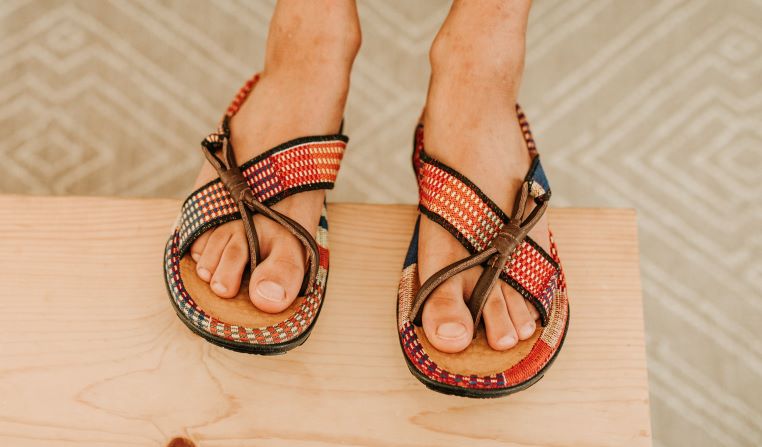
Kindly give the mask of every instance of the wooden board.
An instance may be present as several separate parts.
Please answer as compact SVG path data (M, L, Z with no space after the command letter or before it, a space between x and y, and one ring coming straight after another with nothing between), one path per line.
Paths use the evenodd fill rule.
M180 206L176 200L0 197L0 446L164 446L175 437L186 437L198 446L500 446L648 446L651 441L635 215L632 210L552 209L551 220L568 277L572 321L564 350L548 374L534 388L503 399L477 400L440 395L426 389L407 371L395 329L396 287L415 214L414 206L330 205L331 266L327 300L316 328L306 344L280 357L247 356L218 348L193 335L176 317L167 298L161 270L163 245Z

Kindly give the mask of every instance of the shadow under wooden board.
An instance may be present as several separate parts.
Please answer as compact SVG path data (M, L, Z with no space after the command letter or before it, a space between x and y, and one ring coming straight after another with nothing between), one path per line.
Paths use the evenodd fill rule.
M176 317L167 298L161 270L163 245L179 208L178 201L0 196L0 361L0 446L164 446L177 436L174 446L325 446L332 445L375 446L604 446L649 446L651 441L635 214L629 210L593 209L552 209L550 219L568 278L572 320L564 349L546 376L529 390L501 399L477 400L440 395L425 388L408 371L398 343L395 319L397 281L415 217L415 207L338 204L329 206L331 268L327 299L315 329L307 343L283 356L265 357L234 353L211 345L191 333Z

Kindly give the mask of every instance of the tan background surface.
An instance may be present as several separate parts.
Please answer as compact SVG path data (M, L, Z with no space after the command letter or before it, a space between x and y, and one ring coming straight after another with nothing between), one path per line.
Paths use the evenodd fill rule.
M673 0L651 1L599 0L536 1L531 17L526 77L522 97L553 185L556 206L635 206L639 217L655 445L761 445L762 432L762 164L762 4L757 0ZM200 162L197 143L214 125L238 85L260 66L272 2L220 1L42 1L2 0L0 12L0 192L13 193L182 197L189 189ZM447 1L361 1L364 45L355 67L347 117L350 149L332 200L389 203L416 201L416 191L408 160L413 126L422 105L428 73L425 53L448 7Z

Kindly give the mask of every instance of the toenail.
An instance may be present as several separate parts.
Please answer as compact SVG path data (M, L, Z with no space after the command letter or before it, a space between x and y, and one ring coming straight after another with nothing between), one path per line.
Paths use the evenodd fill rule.
M209 281L211 278L211 274L209 270L205 268L201 267L197 267L197 273L199 277L205 281Z
M452 322L448 322L442 324L437 327L437 336L444 339L457 339L462 337L467 331L465 326L461 323Z
M270 281L262 281L257 284L256 291L259 296L265 299L276 302L281 302L285 300L285 289L280 285L274 282Z
M507 348L512 346L515 345L516 341L515 337L512 335L507 335L499 339L497 343L499 347L503 348Z
M191 252L191 256L194 261L197 262L198 262L201 256L201 255L195 252Z
M534 333L536 326L534 322L529 322L522 327L521 332L522 337L527 338L531 336Z
M214 292L218 294L223 294L227 292L228 291L227 287L218 281L216 281L212 283L211 287Z

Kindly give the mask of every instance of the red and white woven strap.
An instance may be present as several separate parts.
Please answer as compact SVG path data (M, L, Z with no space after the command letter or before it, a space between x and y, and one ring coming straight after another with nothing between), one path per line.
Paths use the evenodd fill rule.
M446 229L472 254L484 251L509 217L472 182L460 173L427 155L423 148L423 125L417 129L413 161L419 184L419 210L426 216ZM559 266L550 254L546 253L532 238L526 238L519 246L515 254L506 264L500 277L537 307L544 324L550 311L552 294L547 291L559 274ZM530 152L534 158L526 179L530 185L530 196L536 197L551 193L527 126L525 132Z
M241 165L241 170L256 199L270 207L287 196L303 191L333 188L347 142L347 137L342 135L331 135L300 138L280 145ZM184 254L192 242L201 234L211 228L241 217L236 204L221 180L216 179L193 192L183 204L179 224L179 253Z
M298 138L279 145L240 165L241 171L248 185L252 190L256 199L269 207L288 196L303 191L333 188L348 139L345 135L336 134ZM184 254L196 238L209 229L226 222L240 218L240 213L234 200L219 178L199 188L190 195L183 204L178 222L179 244L180 257ZM259 80L261 75L256 74L241 87L228 108L217 132L208 136L202 144L213 142L215 137L228 132L226 123L237 113Z

